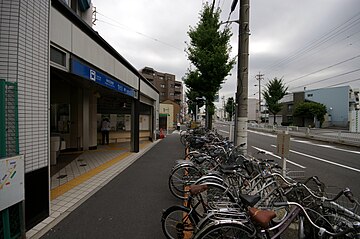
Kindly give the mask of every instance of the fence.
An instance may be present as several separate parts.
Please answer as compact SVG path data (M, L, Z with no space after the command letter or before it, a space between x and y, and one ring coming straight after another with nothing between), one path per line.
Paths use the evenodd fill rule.
M21 188L17 187L19 179L23 180L24 175L23 168L23 157L21 160L21 168L12 157L20 154L19 153L18 124L18 107L17 102L18 98L17 83L7 82L4 80L0 79L0 167L0 193L2 200L0 204L0 238L10 239L15 238L21 238L25 236L24 223L24 219L23 202L18 200L13 202L14 196L14 192L19 193L21 198L20 200L23 200L23 182Z

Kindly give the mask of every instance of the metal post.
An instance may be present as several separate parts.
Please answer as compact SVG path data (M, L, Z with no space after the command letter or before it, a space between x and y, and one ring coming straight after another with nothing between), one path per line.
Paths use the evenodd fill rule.
M6 116L5 103L6 99L5 92L5 80L1 79L0 80L0 137L1 141L0 148L0 158L6 157L6 124L5 120Z
M248 101L248 64L249 42L249 11L250 9L249 0L240 0L240 5L239 16L240 22L239 26L238 53L238 60L237 83L237 93L236 98L238 115L236 121L236 133L235 131L236 139L236 145L245 144L245 146L240 149L243 154L247 154L247 129L248 111L247 107Z
M197 119L198 109L198 105L196 101L196 105L195 116L195 122L197 125Z
M258 81L259 93L259 122L257 123L261 123L261 81L263 78L264 74L260 74L260 71L259 73L256 77L256 78L259 82Z

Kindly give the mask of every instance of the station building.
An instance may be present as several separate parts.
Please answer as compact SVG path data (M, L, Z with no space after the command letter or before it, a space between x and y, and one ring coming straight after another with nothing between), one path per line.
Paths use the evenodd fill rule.
M24 216L26 230L31 228L50 214L50 165L56 163L57 150L95 150L101 142L100 126L103 118L109 118L111 123L110 141L130 141L132 152L138 152L140 139L153 140L159 124L159 91L91 27L92 8L89 0L53 0L49 1L5 0L0 2L0 22L1 26L0 43L0 87L1 93L0 114L0 159L4 160L15 155L22 155L24 162L23 174L25 185L23 194L19 199L11 201L17 202L15 212ZM4 200L0 209L1 214L9 217L15 205L6 205ZM15 113L9 113L10 92L13 88L13 98L17 103L13 108ZM10 130L9 122L13 122L14 131ZM0 191L1 197L5 191L3 187Z

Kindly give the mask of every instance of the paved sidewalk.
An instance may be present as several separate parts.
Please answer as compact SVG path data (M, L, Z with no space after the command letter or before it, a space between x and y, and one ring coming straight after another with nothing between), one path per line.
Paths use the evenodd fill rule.
M45 220L27 233L27 238L151 238L163 238L160 221L162 210L179 203L170 193L167 185L167 181L170 170L176 160L184 156L184 148L180 143L178 130L164 139L142 145L141 150L138 154L128 152L122 148L113 158L64 184L52 190L52 208L50 217ZM109 152L100 148L97 152L93 152L99 158L102 153L107 159ZM87 162L83 154L81 163Z

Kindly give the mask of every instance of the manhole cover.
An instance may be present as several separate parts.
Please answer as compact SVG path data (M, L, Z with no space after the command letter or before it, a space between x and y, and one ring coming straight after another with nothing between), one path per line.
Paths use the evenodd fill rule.
M57 177L57 179L61 179L67 177L67 175L60 175Z

